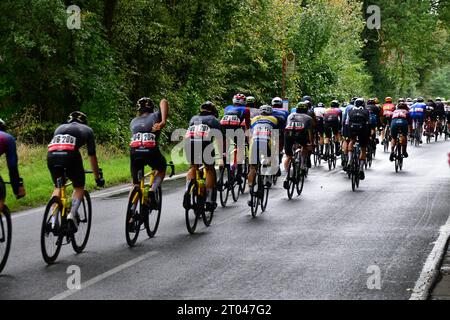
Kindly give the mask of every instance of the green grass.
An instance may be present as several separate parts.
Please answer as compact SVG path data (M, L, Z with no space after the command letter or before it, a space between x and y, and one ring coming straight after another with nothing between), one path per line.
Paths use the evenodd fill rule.
M11 211L15 211L45 205L49 199L53 190L53 185L46 161L47 153L47 148L43 146L33 146L18 144L19 168L19 173L24 180L27 196L17 201L10 186L6 185L7 191L6 203ZM105 187L110 187L118 184L130 182L131 180L129 157L127 153L110 146L97 146L97 153L99 164L102 169L106 183ZM5 181L9 181L9 176L6 164L5 157L0 158L0 174ZM86 177L86 189L90 191L99 189L95 185L95 178L89 173ZM85 169L90 170L89 162L85 152L82 151ZM177 174L187 170L187 165L177 165L175 169ZM165 157L170 161L170 155Z

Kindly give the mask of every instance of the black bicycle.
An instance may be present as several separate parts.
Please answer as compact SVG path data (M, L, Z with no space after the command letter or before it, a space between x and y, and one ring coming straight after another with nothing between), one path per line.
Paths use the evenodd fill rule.
M390 130L390 125L389 123L386 127L385 132L383 143L384 148L384 152L387 153L389 152L389 147L391 139Z
M289 164L287 175L287 179L285 183L285 187L287 191L288 199L292 199L295 190L297 191L297 195L300 196L302 192L305 178L307 173L306 158L302 154L302 150L300 146L294 145L293 147L294 155L293 159Z
M0 273L2 272L7 262L11 246L12 236L12 228L11 217L9 209L4 203L3 208L0 212ZM4 188L4 184L10 184L7 182L3 182L3 186L0 186L0 188ZM2 181L0 177L0 183Z
M350 179L351 179L352 189L354 192L358 187L359 189L361 169L359 163L360 155L361 151L359 142L356 142L354 149L352 160L351 158L350 161L348 172Z
M397 173L403 169L403 160L404 158L402 150L402 145L401 143L402 139L406 139L400 128L399 131L400 129L399 138L394 149L394 156L395 170Z
M334 134L333 137L329 143L325 145L325 158L328 163L329 171L336 168L337 160L336 151L335 149Z
M266 211L268 201L269 191L271 187L273 176L265 174L266 169L267 167L266 162L263 158L257 166L256 175L254 181L253 186L250 187L250 199L251 213L254 218L257 216L258 211L258 207L261 207L261 213Z

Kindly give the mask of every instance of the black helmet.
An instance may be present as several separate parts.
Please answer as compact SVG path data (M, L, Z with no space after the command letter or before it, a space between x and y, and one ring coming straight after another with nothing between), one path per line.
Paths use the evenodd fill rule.
M298 103L296 107L296 113L307 113L309 109L309 107L308 102L311 103L308 101L302 101Z
M200 108L200 112L205 112L213 114L216 118L218 116L218 112L214 104L210 101L207 101L203 103Z
M357 97L353 97L350 102L351 105L354 105L356 100L359 98Z
M317 104L317 107L324 108L325 108L325 107L324 103L320 102Z
M137 103L137 107L139 112L153 112L155 105L153 101L149 98L147 97L143 97L139 99Z
M80 111L75 111L70 114L68 119L68 123L76 122L87 125L88 123L87 115Z
M331 103L331 108L339 108L340 106L340 105L339 101L335 100L334 99Z
M424 98L422 97L418 97L417 100L417 102L419 102L423 103L424 102Z
M365 107L365 100L362 98L357 98L354 103L355 106L358 107Z
M374 98L370 98L369 100L368 98L367 105L376 105L376 102Z
M0 117L0 131L6 131L6 124Z
M309 101L312 105L312 98L309 96L304 96L302 99L303 102Z

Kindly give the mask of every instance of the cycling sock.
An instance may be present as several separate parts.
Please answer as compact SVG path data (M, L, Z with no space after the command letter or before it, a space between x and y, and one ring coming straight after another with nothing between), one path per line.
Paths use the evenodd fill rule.
M82 199L74 199L76 198L72 199L72 203L71 210L72 217L74 217L74 216L77 212L80 206L82 201L80 200Z
M151 187L150 191L154 191L159 187L162 182L162 177L158 176L155 176L154 179L153 183Z
M348 153L348 157L349 161L352 161L353 157L353 151L349 151Z

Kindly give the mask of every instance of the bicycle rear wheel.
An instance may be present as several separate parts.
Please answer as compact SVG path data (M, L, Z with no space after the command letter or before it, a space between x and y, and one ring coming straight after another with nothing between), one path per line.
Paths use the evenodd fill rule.
M264 212L265 212L267 207L268 201L269 192L270 188L269 186L267 177L260 177L262 178L262 182L259 190L261 193L260 192L261 202L261 211Z
M131 247L134 246L138 238L140 231L142 222L141 221L141 216L143 213L144 206L142 204L142 195L141 191L139 187L135 186L129 197L129 202L127 207L127 211L125 225L125 232L127 244Z
M77 232L72 235L72 239L71 243L73 248L76 253L81 253L85 248L87 244L89 238L91 226L92 218L92 208L91 201L89 193L86 190L84 193L84 197L80 206L78 210L78 217L76 217L78 221L78 228Z
M237 171L237 167L232 170L229 171L229 175L230 174L228 179L230 188L231 190L232 197L234 202L237 202L239 198L240 194L240 187L237 180L238 178Z
M5 266L8 259L9 254L11 245L12 235L12 226L9 208L5 204L2 211L4 212L0 212L0 274Z
M259 207L260 200L258 196L258 184L259 183L255 182L253 186L250 187L251 203L251 213L253 218L256 218L258 210L258 205ZM257 178L257 177L255 177L256 181L259 180Z
M187 209L185 209L185 220L187 229L190 234L194 234L195 232L198 221L199 216L198 213L200 209L199 207L198 198L198 185L196 181L192 180L189 185L188 190L190 197L190 207Z
M287 180L286 180L288 185L287 192L288 199L291 200L294 192L296 175L296 167L294 163L292 163L296 160L292 160L289 165L287 175Z
M44 261L48 264L51 264L55 262L58 256L61 249L62 244L62 240L64 235L62 231L62 216L63 206L61 200L57 197L53 197L48 203L45 211L41 228L41 250Z
M162 203L162 189L160 185L156 190L155 194L156 204L157 208L153 210L149 210L147 215L145 215L144 224L149 238L153 238L155 235L157 231L159 224L161 215Z
M239 190L241 194L244 194L245 192L246 187L247 183L248 173L248 159L246 159L246 161L244 165L242 165L242 172L241 176L242 182L239 186Z
M212 196L214 207L208 210L203 210L202 214L202 218L205 225L205 226L209 227L210 226L213 219L214 213L216 208L215 207L217 196L217 191L214 187L213 196Z
M296 187L297 195L300 196L303 190L305 177L305 172L300 168L298 168L296 173L297 175L296 181L297 179Z
M230 191L228 184L228 178L229 176L228 171L229 173L228 168L224 167L221 167L220 170L219 175L218 186L218 190L220 197L220 202L222 207L226 207Z

